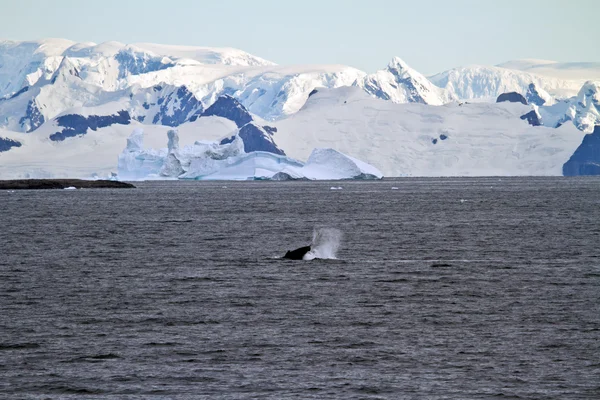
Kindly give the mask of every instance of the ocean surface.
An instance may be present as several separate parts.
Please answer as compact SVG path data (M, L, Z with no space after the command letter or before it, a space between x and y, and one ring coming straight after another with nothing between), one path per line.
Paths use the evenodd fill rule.
M151 398L188 399L600 399L600 178L490 178L486 179L407 179L361 182L146 182L131 190L67 190L0 192L0 399L142 399ZM310 244L314 228L337 228L344 234L335 260L292 261L279 258L287 251Z

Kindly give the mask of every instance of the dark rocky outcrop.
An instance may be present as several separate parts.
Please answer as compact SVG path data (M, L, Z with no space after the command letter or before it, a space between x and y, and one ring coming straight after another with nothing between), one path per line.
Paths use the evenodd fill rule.
M216 116L228 119L234 122L239 129L236 135L224 139L219 143L223 144L232 143L236 136L240 136L244 144L244 151L248 153L256 151L263 151L285 156L285 152L278 147L273 139L273 134L277 132L277 128L268 126L260 126L253 122L253 117L241 103L231 96L225 95L220 97L217 101L204 112L201 116Z
M45 119L43 115L40 111L35 100L30 100L27 107L25 116L24 116L18 121L22 128L24 128L26 132L31 132L35 130L41 126L45 121Z
M195 121L204 110L204 106L186 86L181 86L174 91L159 98L157 102L160 106L159 111L153 116L152 124L159 124L174 127L178 126L188 121ZM142 106L146 109L150 109L150 104L144 103ZM156 86L153 90L156 90Z
M528 105L528 103L524 96L516 92L507 92L509 93L504 93L499 96L496 101L497 103L504 102L508 102L521 103L525 105Z
M77 114L70 114L61 116L56 119L58 125L65 128L61 131L50 135L50 140L55 141L62 141L69 137L73 137L82 134L86 134L88 129L95 130L116 124L128 125L132 119L127 111L123 110L113 115L103 116L91 115L87 117Z
M26 93L30 88L29 86L25 86L18 91L12 94L2 98L0 98L0 102L13 99L24 93Z
M277 128L275 127L267 126L263 126L262 128L271 135L274 135L272 134L277 133Z
M51 189L64 189L70 187L74 187L78 189L113 188L135 188L135 186L125 182L106 180L90 180L68 179L25 179L23 180L0 180L0 190Z
M244 143L244 148L245 152L260 151L264 151L280 155L285 155L284 151L278 148L269 132L258 126L253 123L249 123L241 128L238 134Z
M201 116L216 116L228 119L236 123L237 127L240 128L252 121L252 117L245 107L234 98L228 95L225 95L218 98L216 102L204 111Z
M533 110L525 114L520 117L521 120L526 120L530 125L535 126L540 126L542 125L540 117L536 111L534 110Z
M9 150L14 147L21 147L22 144L19 142L11 139L5 138L0 137L0 152L4 152Z
M528 103L538 105L536 106L541 106L545 104L546 100L542 98L534 83L532 83L528 86L528 90L525 96L528 102Z
M311 250L311 246L305 246L291 251L287 251L283 258L295 260L302 260L305 254L309 252Z
M570 176L593 175L600 175L600 125L596 125L593 133L585 135L581 145L576 150L569 160L563 165L563 176Z

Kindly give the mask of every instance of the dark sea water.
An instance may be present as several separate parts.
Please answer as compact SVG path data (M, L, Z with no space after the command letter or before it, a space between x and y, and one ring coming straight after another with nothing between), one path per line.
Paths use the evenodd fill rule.
M0 194L0 399L118 398L344 399L600 399L600 179L491 179L408 179L373 182L147 182L132 190L26 191ZM278 258L288 250L309 244L314 227L335 227L345 234L336 260L291 261Z

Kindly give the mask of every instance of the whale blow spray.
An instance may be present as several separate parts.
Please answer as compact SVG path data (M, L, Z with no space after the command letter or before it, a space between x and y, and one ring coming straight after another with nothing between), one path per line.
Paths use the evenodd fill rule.
M336 259L337 252L340 246L343 234L340 230L333 228L318 228L313 231L312 242L310 246L310 251L305 254L303 258L305 260L311 260L316 258L323 259Z

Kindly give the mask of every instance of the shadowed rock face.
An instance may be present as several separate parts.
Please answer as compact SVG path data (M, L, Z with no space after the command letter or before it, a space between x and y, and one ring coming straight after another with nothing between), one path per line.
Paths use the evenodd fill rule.
M305 246L291 251L287 251L283 258L295 260L302 260L305 254L309 252L311 250L311 246Z
M497 99L496 103L504 102L509 101L507 102L521 103L525 105L528 105L528 103L524 96L516 92L511 92L507 93L504 93L500 95Z
M19 123L27 132L31 132L35 130L41 126L45 121L43 114L40 111L35 100L30 100L27 107L25 116L20 119Z
M521 116L520 119L525 120L531 125L534 126L541 126L542 124L540 120L539 116L535 110L533 110L528 113Z
M600 175L600 125L596 125L593 133L585 135L581 145L577 149L571 157L563 166L563 176L569 176L592 175Z
M217 116L228 119L236 123L239 129L253 120L252 117L246 109L235 99L231 96L225 95L218 98L216 102L203 112L201 116Z
M11 139L5 138L0 137L0 152L8 151L9 150L13 147L20 147L22 144L19 142Z
M55 141L62 141L69 137L73 137L79 135L87 133L88 128L95 131L99 128L102 128L116 124L128 125L132 119L127 111L123 110L114 115L103 116L91 115L87 117L76 114L70 114L61 116L56 119L58 126L63 127L63 130L50 135L50 140Z
M204 110L204 107L200 100L197 99L193 93L184 86L180 86L177 90L159 98L157 102L160 106L160 110L153 118L152 123L176 127L188 121L194 122ZM151 105L144 103L143 107L147 109ZM152 90L157 91L156 88L163 88L158 86Z
M528 90L526 96L527 100L530 104L534 104L540 106L545 105L546 101L540 94L538 90L535 85L536 84L531 83L528 87Z
M263 128L262 129L258 126L252 123L249 123L240 129L238 134L244 143L245 152L264 151L280 155L285 155L284 151L278 148L272 138L272 135Z
M9 96L4 98L0 98L0 101L10 100L13 99L26 92L29 90L29 86L25 86L15 93Z

